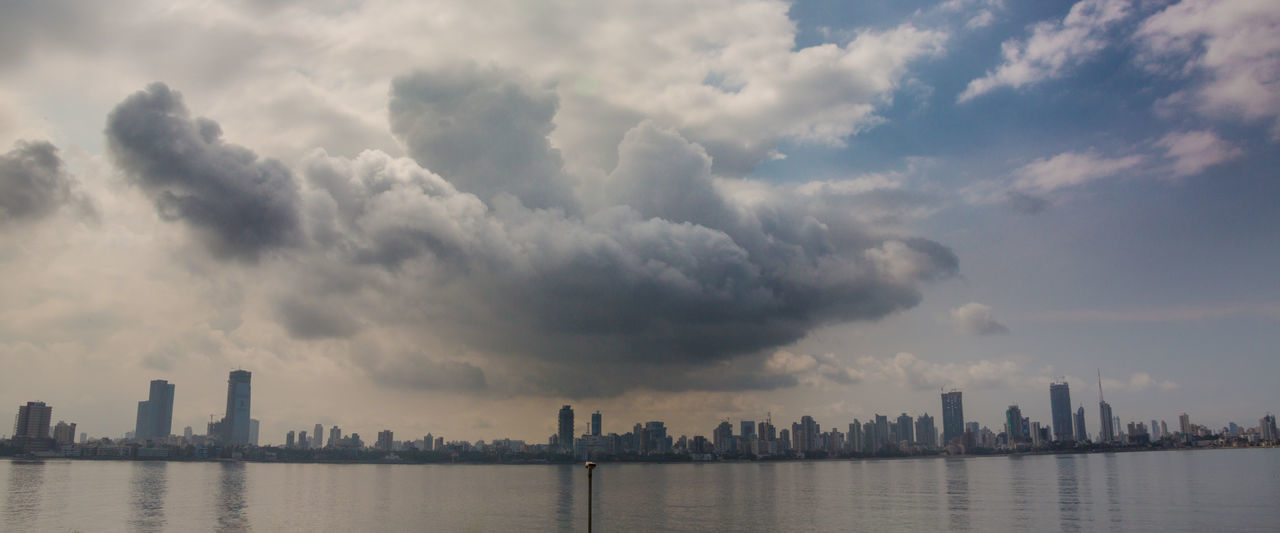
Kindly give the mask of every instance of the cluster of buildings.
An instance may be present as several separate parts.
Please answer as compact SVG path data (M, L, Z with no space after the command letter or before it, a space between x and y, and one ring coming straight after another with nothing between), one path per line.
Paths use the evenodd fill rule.
M326 429L319 423L309 430L287 431L283 452L258 450L258 420L251 418L251 373L242 369L229 373L225 415L209 422L204 435L196 435L188 425L181 436L171 434L175 386L165 380L151 380L148 399L138 402L135 428L122 439L89 440L83 432L76 442L76 424L59 421L51 427L52 407L38 401L19 406L12 439L2 444L27 454L50 456L136 458L209 457L211 449L230 451L232 458L251 450L254 457L272 459L286 453L294 460L325 457L334 449L349 455L364 451L393 455L401 452L502 454L513 453L544 457L606 459L686 457L695 461L723 458L800 458L905 455L939 453L956 454L1104 446L1147 445L1158 442L1174 446L1280 442L1274 415L1266 414L1256 427L1244 428L1232 423L1218 431L1192 423L1184 412L1173 432L1164 421L1131 421L1124 426L1103 397L1099 378L1098 430L1090 440L1083 404L1073 411L1068 383L1061 380L1049 384L1051 415L1049 423L1032 420L1015 404L1005 410L1003 427L993 430L965 420L962 391L941 392L941 428L930 414L889 416L877 414L865 421L854 420L845 427L823 428L811 415L778 428L767 415L764 421L741 420L736 427L726 419L713 428L710 436L673 436L663 421L637 422L627 433L604 433L602 413L592 413L586 434L577 435L573 407L565 404L557 414L557 430L544 445L509 439L448 442L432 433L416 440L396 441L390 429L381 430L371 447L356 433L345 434L337 425Z
M844 432L840 426L824 430L812 416L804 416L788 428L777 428L768 415L765 421L740 420L736 435L734 425L727 419L714 428L710 441L704 435L672 437L661 420L635 424L631 432L603 434L599 411L592 414L588 432L574 438L574 415L571 405L562 406L558 414L558 432L549 438L549 450L595 460L630 456L687 455L694 459L789 457L793 458L904 455L942 453L958 454L1108 446L1149 445L1160 441L1170 446L1193 445L1220 445L1230 441L1247 444L1274 443L1280 440L1274 415L1266 414L1255 428L1242 428L1233 422L1218 432L1191 423L1187 414L1181 414L1178 428L1172 433L1164 421L1131 421L1125 427L1104 398L1099 380L1098 431L1090 440L1083 404L1073 411L1069 386L1063 379L1049 384L1051 418L1048 424L1025 417L1019 405L1010 405L1005 412L1003 427L996 431L965 420L962 391L941 392L942 423L940 432L933 417L926 413L914 417L905 413L895 417L877 414L865 421L853 420Z

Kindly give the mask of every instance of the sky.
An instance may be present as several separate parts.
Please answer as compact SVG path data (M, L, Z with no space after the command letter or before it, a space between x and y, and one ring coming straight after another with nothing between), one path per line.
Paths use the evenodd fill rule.
M1098 384L1122 421L1176 420L1180 412L1214 429L1280 412L1280 4L1264 0L1017 2L994 0L873 2L760 0L685 2L247 0L17 1L0 2L0 379L0 406L40 400L91 436L123 437L154 378L175 383L174 433L222 415L228 371L253 372L252 410L265 444L318 423L369 436L391 428L398 438L547 440L562 404L573 404L581 432L592 411L601 410L606 432L625 433L637 422L664 420L674 435L708 435L720 420L765 420L784 426L808 414L829 429L880 414L940 414L940 390L963 390L966 419L999 429L1005 407L1017 403L1032 420L1049 421L1048 383L1065 378L1096 434Z

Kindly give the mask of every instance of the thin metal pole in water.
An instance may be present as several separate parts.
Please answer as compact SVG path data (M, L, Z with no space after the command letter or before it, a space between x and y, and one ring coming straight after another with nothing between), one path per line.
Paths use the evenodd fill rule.
M591 533L592 529L592 518L593 520L592 511L593 511L592 504L592 484L593 471L596 466L596 464L592 462L586 462L585 466L588 472L588 533Z

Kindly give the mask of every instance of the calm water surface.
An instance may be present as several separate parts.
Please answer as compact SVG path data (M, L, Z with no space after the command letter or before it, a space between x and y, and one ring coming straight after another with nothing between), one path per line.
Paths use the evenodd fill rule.
M604 464L595 470L596 531L756 531L1009 530L1116 531L1275 531L1280 529L1280 448L1108 454L947 459L699 464ZM0 531L34 531L585 531L587 486L583 466L232 464L200 463L54 461L30 464L0 460L0 490L4 490Z

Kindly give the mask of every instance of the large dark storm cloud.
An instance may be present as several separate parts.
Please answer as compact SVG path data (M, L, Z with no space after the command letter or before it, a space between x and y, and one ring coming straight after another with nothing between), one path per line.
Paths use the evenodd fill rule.
M793 188L771 187L765 195L735 196L731 182L717 181L707 150L672 130L641 121L618 145L618 164L589 198L574 196L547 136L557 104L553 94L534 89L510 73L476 68L418 73L398 79L392 89L391 124L414 159L369 150L355 158L333 157L319 149L300 162L300 195L287 171L274 162L258 162L250 151L220 142L213 122L189 118L176 94L158 84L130 97L112 113L108 134L118 162L174 216L211 233L219 245L249 257L305 233L306 244L288 249L289 279L273 307L284 330L298 339L391 345L377 354L351 353L352 359L372 377L389 385L583 396L614 394L636 387L670 390L766 389L796 385L798 376L770 362L770 352L828 324L877 319L919 303L921 283L953 275L959 267L954 253L938 243L869 226L850 211L865 200L821 197ZM834 366L822 374L842 375Z
M55 146L45 141L19 141L12 150L0 156L0 223L4 223L36 219L49 214L72 199L73 180L67 172Z
M199 232L215 255L253 260L266 250L295 243L299 237L298 188L289 169L273 159L259 160L255 153L243 147L223 142L219 125L214 121L190 116L179 93L160 83L153 83L144 90L129 96L109 114L106 132L108 146L117 163L131 179L152 197L161 215L167 219L183 221Z

